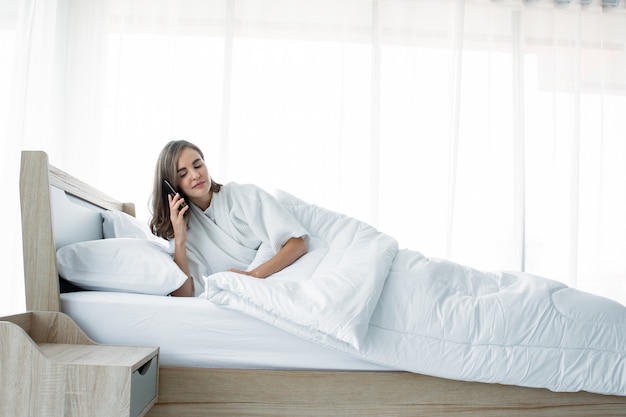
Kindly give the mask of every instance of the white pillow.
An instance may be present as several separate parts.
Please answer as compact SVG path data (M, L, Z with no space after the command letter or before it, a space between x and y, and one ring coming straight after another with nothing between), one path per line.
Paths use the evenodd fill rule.
M65 246L57 250L57 261L59 273L62 277L80 287L89 290L140 293L156 295L166 295L181 287L187 278L186 274L179 268L167 252L165 248L148 240L132 238L112 238L80 242Z
M145 239L160 244L165 247L169 247L169 242L152 234L147 223L143 222L128 214L120 211L112 210L108 210L101 213L103 220L103 234L106 239L113 238L128 238Z

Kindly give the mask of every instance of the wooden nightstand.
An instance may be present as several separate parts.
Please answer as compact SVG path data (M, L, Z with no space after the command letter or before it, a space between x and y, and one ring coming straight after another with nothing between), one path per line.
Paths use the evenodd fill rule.
M81 416L128 416L135 417L145 415L157 400L158 374L158 348L98 345L89 339L69 316L58 312L30 312L22 314L0 318L0 416Z

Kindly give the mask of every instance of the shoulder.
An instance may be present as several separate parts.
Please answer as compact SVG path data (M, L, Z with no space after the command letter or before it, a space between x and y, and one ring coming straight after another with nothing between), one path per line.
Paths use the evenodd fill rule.
M226 191L225 195L227 195L231 198L239 198L247 200L262 200L269 197L271 198L270 194L258 186L253 184L241 184L233 182L228 183L223 185L220 194L222 191Z
M234 208L238 207L250 209L257 209L274 200L273 196L258 186L253 184L241 184L233 182L230 182L223 185L219 193L220 195L220 199L226 203L229 207Z

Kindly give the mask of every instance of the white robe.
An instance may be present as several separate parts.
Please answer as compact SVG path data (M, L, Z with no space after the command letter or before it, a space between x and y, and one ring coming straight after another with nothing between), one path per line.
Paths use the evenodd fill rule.
M223 185L219 193L214 193L211 203L216 221L211 220L201 209L190 203L187 250L190 272L194 279L196 297L204 291L204 277L233 268L248 270L258 256L259 248L263 247L263 261L277 253L289 239L299 237L308 238L308 233L292 214L283 208L274 197L255 185L230 183ZM257 265L262 261L256 261L253 266Z

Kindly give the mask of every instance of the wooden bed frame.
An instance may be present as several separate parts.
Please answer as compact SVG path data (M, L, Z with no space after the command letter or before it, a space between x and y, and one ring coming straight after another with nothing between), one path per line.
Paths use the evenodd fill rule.
M626 397L582 393L556 393L548 390L449 380L405 372L299 371L252 370L161 367L159 373L158 401L147 415L151 417L168 416L358 416L437 416L452 415L475 416L626 416ZM54 186L90 203L106 209L119 210L134 215L134 205L120 202L50 165L46 153L39 151L24 151L22 155L20 183L26 304L28 311L60 311L60 298L50 198L50 187Z

